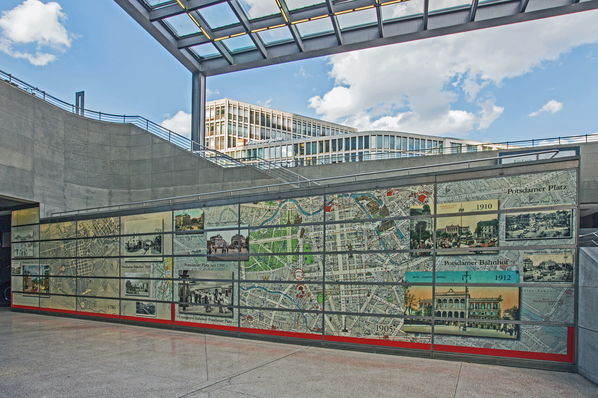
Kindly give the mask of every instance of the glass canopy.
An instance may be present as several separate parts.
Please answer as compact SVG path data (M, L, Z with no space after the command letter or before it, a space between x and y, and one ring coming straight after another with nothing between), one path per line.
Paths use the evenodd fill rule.
M409 40L425 38L589 10L598 9L598 0L567 1L563 0L531 0L518 2L514 0L428 0L426 8L424 0L114 0L191 71L212 75L273 64L400 42L409 34ZM156 29L160 24L166 29ZM472 27L471 22L480 22Z

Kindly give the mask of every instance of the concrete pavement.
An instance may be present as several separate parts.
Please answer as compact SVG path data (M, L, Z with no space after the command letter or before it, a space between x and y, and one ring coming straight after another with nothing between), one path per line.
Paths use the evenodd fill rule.
M0 397L224 397L385 397L569 397L598 397L598 387L578 374L356 352L300 346L83 320L14 312L0 307Z

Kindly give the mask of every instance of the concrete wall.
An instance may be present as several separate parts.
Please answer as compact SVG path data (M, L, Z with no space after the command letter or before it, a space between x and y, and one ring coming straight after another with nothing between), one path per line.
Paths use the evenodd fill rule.
M42 203L46 217L53 211L71 210L237 188L278 183L269 176L252 167L222 168L130 124L117 124L92 120L66 112L5 82L0 82L0 195Z
M588 248L584 247L579 250L580 254L579 265L580 274L579 277L579 296L578 317L579 321L578 334L578 372L585 377L598 385L598 317L596 312L598 301L598 248Z

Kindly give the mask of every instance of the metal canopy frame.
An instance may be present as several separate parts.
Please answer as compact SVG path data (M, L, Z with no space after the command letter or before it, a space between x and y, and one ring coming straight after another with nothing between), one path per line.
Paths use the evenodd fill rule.
M429 6L438 0L420 0L423 9L414 15L384 20L383 11L387 6L418 1L416 0L312 0L318 4L290 10L285 0L263 0L275 3L278 10L275 14L252 19L240 0L113 0L119 5L193 74L193 122L192 139L203 145L204 141L203 133L205 100L205 77L243 70L333 54L487 28L598 9L598 0L463 0L463 5L429 12ZM220 5L228 6L236 20L224 26L211 27L204 14L211 8ZM346 14L355 13L371 9L375 11L376 21L354 26L342 27L338 19ZM302 24L328 18L333 30L302 35L298 27ZM291 38L266 44L259 33L275 29L287 29ZM197 33L181 34L166 20L173 17L190 18L185 22L194 29ZM240 37L248 38L246 45L235 48L226 44ZM203 45L214 48L214 52L202 55L194 47ZM204 94L194 92L199 89Z

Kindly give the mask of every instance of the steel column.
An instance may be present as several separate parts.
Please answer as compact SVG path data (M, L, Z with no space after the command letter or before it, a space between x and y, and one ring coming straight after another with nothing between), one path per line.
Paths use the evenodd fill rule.
M206 94L206 76L198 72L194 72L192 79L192 129L191 134L192 146L192 150L199 150L197 143L205 147L205 116Z

